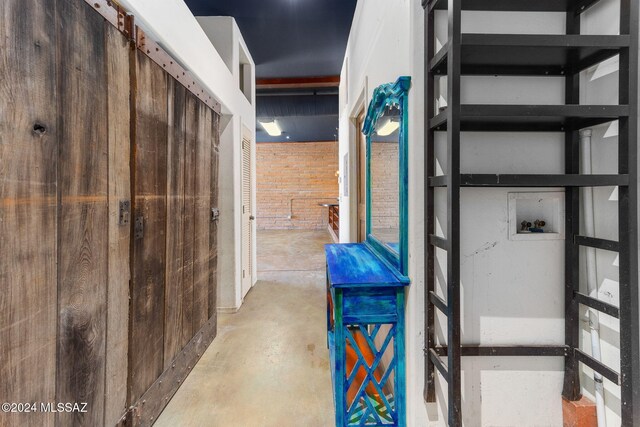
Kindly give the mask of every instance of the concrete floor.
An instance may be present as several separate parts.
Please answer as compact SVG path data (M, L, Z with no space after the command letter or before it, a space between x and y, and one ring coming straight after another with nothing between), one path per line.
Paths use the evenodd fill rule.
M302 426L309 427L334 425L334 414L326 335L325 279L323 245L332 241L327 231L258 231L258 282L248 294L240 310L234 314L221 314L218 318L218 335L161 415L155 425L159 427L206 427L211 426L234 427Z

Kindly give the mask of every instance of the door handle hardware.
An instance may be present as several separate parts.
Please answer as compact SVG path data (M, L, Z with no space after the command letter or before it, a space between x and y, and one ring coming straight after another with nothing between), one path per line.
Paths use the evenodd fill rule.
M131 202L128 200L121 200L119 203L119 218L118 223L120 226L124 226L129 224L130 222L130 212Z
M139 216L135 218L134 231L134 238L137 240L142 239L144 236L144 218L143 216Z
M219 220L220 212L218 208L211 208L211 216L210 221L213 222L217 221Z

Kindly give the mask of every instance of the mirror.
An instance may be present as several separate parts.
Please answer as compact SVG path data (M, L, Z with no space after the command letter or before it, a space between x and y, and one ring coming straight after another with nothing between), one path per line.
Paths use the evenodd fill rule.
M407 131L408 127L407 120L408 91L410 86L410 77L400 77L396 82L379 86L374 91L363 126L363 132L367 138L366 198L367 202L367 233L366 244L378 255L398 270L401 275L407 275L408 246L407 227L408 220L407 205Z
M401 111L399 106L391 104L386 106L376 122L371 136L370 147L371 224L370 233L378 240L397 254L399 253L399 242L400 238L399 227L399 134Z

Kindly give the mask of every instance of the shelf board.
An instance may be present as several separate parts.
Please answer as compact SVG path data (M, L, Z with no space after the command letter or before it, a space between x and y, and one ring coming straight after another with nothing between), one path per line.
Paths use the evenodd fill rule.
M461 131L529 131L562 132L573 129L579 129L604 123L628 116L628 106L624 105L491 105L465 104L460 107L461 111L460 123ZM429 121L430 128L436 131L447 131L447 117L448 111L445 109Z
M625 186L629 184L629 176L625 174L595 175L555 174L460 174L460 187L527 187L531 188L544 187L589 187L612 186ZM428 185L431 187L446 187L448 178L445 174L428 178Z
M446 315L447 314L449 310L445 301L441 298L434 292L430 290L429 295L429 301L444 314Z
M590 237L577 235L574 238L574 243L581 246L584 246L603 250L619 252L619 242L610 240Z
M581 71L619 54L621 49L629 46L629 35L525 35L503 34L468 34L462 34L461 43L461 75L509 75L560 76ZM436 75L446 75L448 54L450 46L447 42L430 61L430 70Z
M619 312L619 308L613 305L587 295L574 291L574 298L578 303L589 307L613 317L619 319L620 315Z
M446 239L435 235L430 234L432 235L429 235L429 243L439 248L444 250L448 250L448 243Z
M512 356L516 357L521 356L525 357L530 356L566 356L569 351L569 347L562 345L549 345L527 346L503 346L461 345L461 356L477 356ZM446 357L449 349L445 346L440 346L433 349L439 357Z
M559 12L576 11L580 14L598 2L600 0L538 0L534 1L530 0L462 0L462 10L491 11L505 11L546 12ZM434 1L423 0L423 7L427 7L430 9L443 10L448 8L448 0L432 0Z

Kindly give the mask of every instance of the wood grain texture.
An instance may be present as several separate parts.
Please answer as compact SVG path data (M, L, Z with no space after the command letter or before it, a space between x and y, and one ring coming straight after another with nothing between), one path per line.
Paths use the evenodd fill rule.
M218 239L217 237L219 220L210 223L210 255L209 253L210 264L208 316L217 326L217 296L218 274ZM211 147L211 207L219 208L218 198L219 178L219 152L220 134L219 129L220 119L220 115L214 112L212 116L212 123L211 121L213 143Z
M55 26L53 9L45 7L45 0L1 0L0 5L0 117L0 359L0 400L18 402L55 401L57 291L56 267L57 247L56 233L57 213L56 200L57 146L59 139L56 110L57 98L55 70ZM0 426L53 426L54 414L13 414L0 412Z
M108 154L105 50L104 21L88 4L74 0L57 0L56 23L58 43L59 123L60 136L58 174L58 335L56 385L58 402L87 402L87 413L57 413L56 420L57 425L103 425L104 419L106 311L108 261Z
M209 287L210 269L210 234L211 212L211 148L213 144L211 132L212 110L203 103L199 102L197 112L196 163L195 214L194 257L194 279L193 330L195 334L208 320Z
M195 192L196 176L195 172L196 162L197 128L197 109L198 101L195 96L187 92L186 97L185 149L185 196L184 231L183 274L183 299L182 340L181 347L187 344L194 334L193 325L194 287L194 256L195 246L194 241L195 231Z
M187 344L176 356L169 369L165 370L139 400L132 404L132 409L128 414L126 421L123 425L130 426L151 426L157 420L158 416L171 398L182 384L215 337L215 323L207 322L193 337Z
M167 218L167 267L165 289L165 305L164 368L169 368L173 359L183 347L182 336L183 298L184 226L185 182L185 121L186 91L182 85L176 83L173 79L169 79L169 97L168 102L169 112L168 149Z
M2 0L0 6L0 100L0 130L0 253L12 255L0 257L0 397L2 401L29 402L88 402L87 413L0 414L0 426L111 425L118 423L125 411L143 395L152 399L146 414L158 414L178 385L162 385L161 378L184 378L215 335L215 313L217 254L217 223L210 222L210 208L217 205L218 135L219 116L139 51L132 51L127 40L86 2L75 0ZM120 201L132 200L130 226L119 224ZM136 215L144 218L144 236L136 240L132 236Z
M120 201L131 200L130 181L130 109L129 44L125 37L114 27L105 22L106 32L107 77L108 82L107 101L108 106L109 200L109 248L107 308L106 374L105 379L105 425L114 426L126 411L128 351L128 324L130 267L129 263L130 245L130 225L119 225Z
M136 72L135 119L134 186L133 221L142 216L144 224L143 238L134 238L133 244L129 357L129 402L135 402L164 370L164 291L166 256L165 246L166 240L167 152L167 74L140 51L136 51Z
M208 319L215 281L211 277L215 267L215 225L208 221L218 179L213 179L215 116L211 110L173 81L158 66L139 53L135 53L135 146L130 153L130 52L127 40L84 2L73 0L57 0L53 7L42 0L6 0L0 6L3 25L0 34L0 92L3 98L17 101L0 105L0 226L0 251L17 255L0 259L0 282L9 286L0 293L0 393L11 401L88 402L88 414L42 414L11 418L1 413L0 425L67 425L115 425L125 411L127 402L137 402ZM132 223L137 215L144 217L144 236L130 245L131 227L119 225L119 203L131 199L130 167L134 167ZM129 279L131 284L131 313L129 305ZM133 261L131 277L129 256Z

